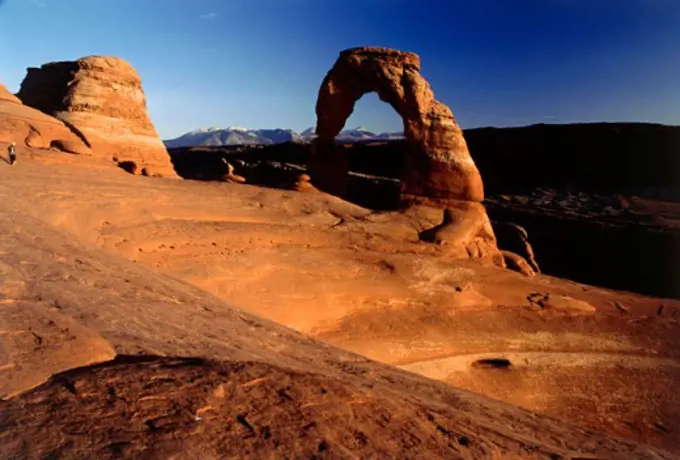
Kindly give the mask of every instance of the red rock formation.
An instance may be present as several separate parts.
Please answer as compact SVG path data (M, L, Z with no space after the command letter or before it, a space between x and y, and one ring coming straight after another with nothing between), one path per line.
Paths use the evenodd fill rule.
M5 86L0 85L0 142L16 142L19 147L23 145L34 148L46 149L55 148L62 151L78 154L87 154L91 151L87 145L67 128L64 123L39 111L23 105L19 99L8 91Z
M420 73L420 61L417 55L392 49L363 47L343 51L325 78L320 89L316 109L317 117L316 138L313 142L309 166L313 184L321 190L344 197L347 185L348 160L343 152L335 147L335 138L351 114L357 100L367 93L376 92L381 100L390 104L403 119L405 136L408 144L403 160L401 179L401 201L403 205L423 204L447 209L441 224L420 234L423 240L448 245L451 257L489 258L504 266L503 258L497 248L494 234L483 206L484 192L481 176L469 153L464 137L449 108L435 99L432 90Z
M461 131L448 107L435 99L430 86L420 74L420 60L416 54L389 49L364 47L343 51L333 67L327 75L320 89L316 109L317 117L316 138L310 166L314 183L334 194L343 195L346 184L346 158L334 149L334 140L353 111L355 102L368 92L376 92L382 101L389 103L403 119L405 136L409 145L408 152L404 159L402 178L402 200L434 201L459 200L481 202L484 197L482 179L469 153Z
M10 93L4 85L0 84L0 101L6 101L21 104L21 102L17 97Z
M311 183L311 177L305 173L297 175L295 184L293 185L293 189L300 192L306 192L317 191Z
M448 255L457 258L486 258L492 260L496 265L505 266L504 260L498 249L494 232L483 205L475 202L460 202L457 207L445 209L442 223L430 229L420 233L420 240L446 246Z
M229 163L226 159L222 158L222 162L226 165L227 170L226 174L224 174L222 178L225 182L234 183L246 183L246 179L243 177L234 173L235 169L233 165Z
M30 68L17 96L26 104L62 120L76 132L91 146L94 155L111 160L114 156L120 161L134 161L140 169L145 169L152 175L176 177L167 152L147 113L146 101L139 76L133 67L123 60L115 57L91 56L72 62L55 62L46 64L39 68Z

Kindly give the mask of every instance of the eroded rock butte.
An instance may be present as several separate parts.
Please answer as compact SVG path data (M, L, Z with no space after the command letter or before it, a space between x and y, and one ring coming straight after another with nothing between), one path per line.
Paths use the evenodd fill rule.
M102 56L89 56L76 61L54 62L45 64L39 68L30 68L18 94L23 103L61 120L92 149L93 155L115 161L134 161L140 170L145 169L149 174L176 178L168 153L159 137L147 112L145 95L142 88L141 79L135 69L125 61L119 58Z

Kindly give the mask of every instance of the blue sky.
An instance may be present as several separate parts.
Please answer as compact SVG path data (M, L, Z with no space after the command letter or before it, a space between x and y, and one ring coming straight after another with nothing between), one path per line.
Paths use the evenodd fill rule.
M292 128L300 131L315 124L314 105L320 83L342 49L363 45L387 46L415 52L421 56L424 76L429 80L438 99L449 105L463 128L586 121L642 121L680 124L680 0L181 0L0 0L0 81L16 92L28 67L56 60L69 60L92 54L116 55L129 61L141 73L151 115L163 139L200 127L237 125L252 128ZM370 94L360 100L347 127L363 126L378 131L400 130L401 121L391 108Z

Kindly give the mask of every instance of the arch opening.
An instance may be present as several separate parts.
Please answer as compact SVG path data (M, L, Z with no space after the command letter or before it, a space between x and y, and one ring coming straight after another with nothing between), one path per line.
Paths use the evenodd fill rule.
M354 130L358 128L363 128L376 135L402 133L404 129L404 122L402 117L394 107L380 99L376 91L369 91L361 96L355 103L352 112L346 121L343 130Z
M364 207L376 210L396 210L399 206L403 161L407 147L403 138L396 137L396 133L403 133L404 121L394 107L380 99L375 90L364 94L355 102L352 112L345 123L340 134L335 139L335 147L345 154L348 160L348 178L345 198L349 201Z

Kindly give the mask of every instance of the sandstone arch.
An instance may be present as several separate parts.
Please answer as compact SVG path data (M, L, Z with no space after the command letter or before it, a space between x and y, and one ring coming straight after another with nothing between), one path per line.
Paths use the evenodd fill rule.
M366 93L376 92L381 100L391 105L403 120L408 147L403 163L401 194L402 202L424 202L444 204L451 201L481 202L484 198L483 185L480 174L470 155L461 130L448 107L435 99L430 86L420 73L420 60L417 54L384 48L362 47L343 51L321 85L316 108L317 119L316 134L309 165L313 184L325 191L340 196L345 196L348 164L343 154L335 149L335 138L353 111L355 103Z
M376 92L381 100L391 105L402 118L407 145L402 163L400 202L403 208L420 204L443 209L441 224L418 233L421 240L441 245L447 256L454 258L483 258L505 267L504 255L499 251L494 232L483 204L484 190L481 175L470 155L462 132L448 107L435 99L432 89L420 73L420 60L417 54L384 48L362 47L343 51L325 78L320 88L316 108L317 120L316 135L311 151L309 169L313 185L319 189L341 197L345 196L348 176L348 161L343 152L335 147L335 139L352 113L356 102L366 93Z

